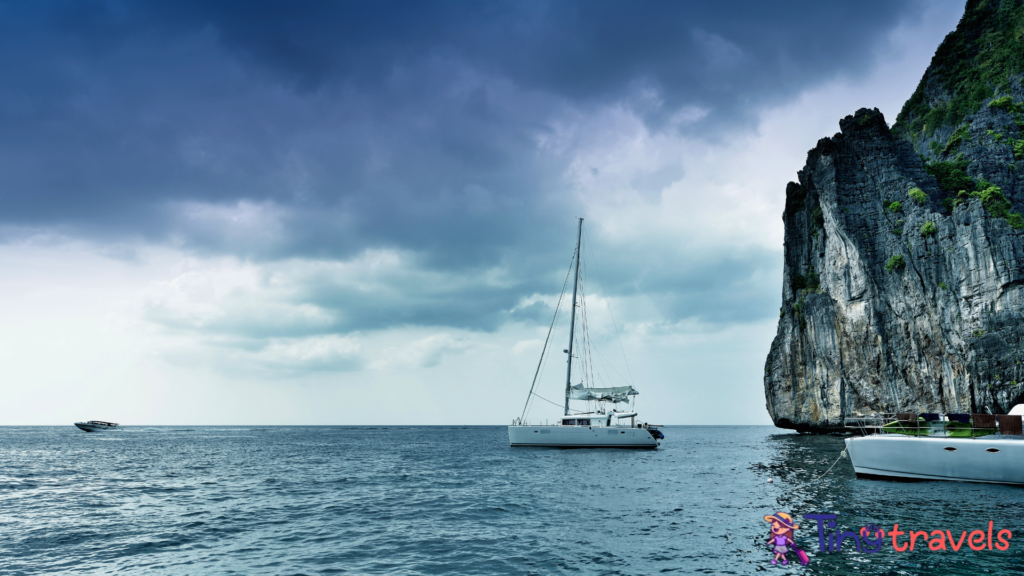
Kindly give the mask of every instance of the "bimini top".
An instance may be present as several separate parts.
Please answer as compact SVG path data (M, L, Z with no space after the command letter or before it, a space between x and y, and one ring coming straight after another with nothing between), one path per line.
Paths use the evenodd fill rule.
M629 402L629 397L640 394L631 386L601 388L585 388L581 383L571 387L570 391L569 398L575 400L602 401L609 401L614 403L625 402Z

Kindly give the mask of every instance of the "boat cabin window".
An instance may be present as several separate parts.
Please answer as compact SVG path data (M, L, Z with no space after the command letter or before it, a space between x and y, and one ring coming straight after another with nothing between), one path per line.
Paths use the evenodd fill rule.
M562 426L590 426L590 419L562 419Z

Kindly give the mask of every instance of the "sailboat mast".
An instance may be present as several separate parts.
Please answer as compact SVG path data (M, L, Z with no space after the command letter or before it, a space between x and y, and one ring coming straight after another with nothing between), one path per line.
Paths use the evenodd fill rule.
M565 406L564 415L569 415L569 402L571 382L571 369L573 353L573 344L575 321L576 303L579 274L579 267L581 255L580 249L583 218L580 216L578 226L578 234L576 252L576 264L571 313L570 332L570 338L568 350L568 362L565 395Z

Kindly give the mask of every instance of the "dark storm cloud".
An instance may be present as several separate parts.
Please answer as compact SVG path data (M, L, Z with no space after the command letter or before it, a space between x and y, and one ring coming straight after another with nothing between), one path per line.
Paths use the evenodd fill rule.
M707 109L708 115L681 128L712 139L722 127L751 126L756 110L839 74L857 75L873 64L872 49L885 34L919 7L915 2L605 2L592 0L544 2L82 2L0 2L0 226L47 228L118 243L133 239L173 243L191 250L269 260L287 257L349 258L372 246L413 251L425 269L455 274L495 265L506 265L516 279L511 286L393 301L351 299L325 305L347 309L348 329L398 323L495 326L525 293L551 289L543 279L571 221L573 200L562 192L566 158L537 147L560 118L619 102L659 130L683 106Z
M210 25L218 30L224 46L255 64L275 70L304 90L340 81L373 86L387 80L395 66L411 66L429 54L449 56L511 80L523 87L558 94L577 101L625 97L637 81L659 89L670 110L683 103L715 105L722 117L734 114L742 107L779 97L840 72L858 72L871 64L870 45L920 4L913 2L779 2L743 1L726 3L649 1L639 2L589 0L548 2L515 0L503 2L316 2L284 3L250 2L177 4L159 14L162 20L183 26Z

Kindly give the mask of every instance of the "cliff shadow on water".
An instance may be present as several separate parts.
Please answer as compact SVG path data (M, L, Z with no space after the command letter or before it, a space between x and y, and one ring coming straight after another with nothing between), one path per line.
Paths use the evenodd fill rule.
M841 428L845 417L880 412L1004 413L1024 399L1024 216L1024 183L1020 182L1024 159L1024 2L970 2L956 31L945 38L917 89L891 129L878 109L862 109L840 121L841 133L820 140L786 192L783 292L778 328L764 369L767 408L777 426L805 431L826 431Z

